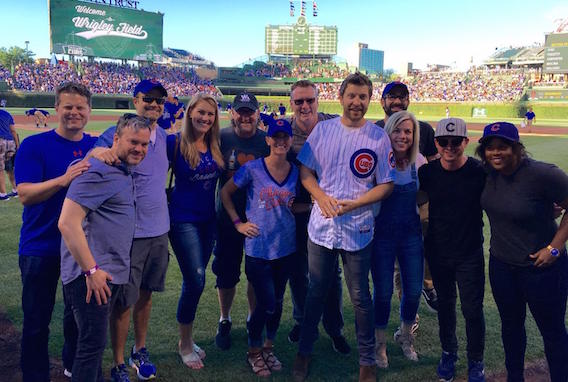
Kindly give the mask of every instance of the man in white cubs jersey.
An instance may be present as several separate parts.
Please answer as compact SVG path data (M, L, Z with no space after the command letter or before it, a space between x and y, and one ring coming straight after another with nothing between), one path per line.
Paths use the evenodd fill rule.
M295 380L302 381L307 377L310 359L327 291L334 274L337 257L341 255L345 277L351 300L354 306L360 366L359 381L376 381L373 310L368 281L374 225L373 204L389 196L393 188L391 172L395 165L389 138L383 130L364 119L372 93L372 84L364 74L356 73L348 76L340 86L339 99L343 109L342 117L320 122L316 125L299 154L297 159L302 163L301 172L302 183L315 200L308 227L309 240L308 245L309 283L300 337L299 350L294 365L293 373Z

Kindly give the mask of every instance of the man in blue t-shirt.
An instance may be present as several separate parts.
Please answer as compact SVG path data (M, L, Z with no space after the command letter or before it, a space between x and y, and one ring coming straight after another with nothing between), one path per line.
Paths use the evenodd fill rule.
M23 382L50 381L48 343L49 326L54 305L56 292L60 271L60 247L61 237L57 223L68 186L73 179L86 171L90 166L84 157L94 144L96 139L83 132L91 111L91 93L83 84L68 82L57 88L55 107L58 120L58 128L50 131L30 136L23 141L18 151L15 167L15 177L20 200L24 206L19 247L19 263L23 287L22 296L22 306L24 314L21 349L21 363ZM66 308L64 315L64 330L65 342L63 350L63 365L67 372L71 370L75 352L76 338L76 327L72 312Z
M16 196L15 188L15 184L12 165L13 157L19 145L19 139L15 129L15 126L13 118L10 113L4 110L0 110L0 200L7 200L12 196ZM11 193L7 194L4 175L4 171L8 172L9 179L12 185L13 189Z
M66 306L70 306L74 313L78 328L78 340L76 356L72 371L73 380L82 381L98 381L103 379L102 366L102 357L106 342L108 325L111 308L122 285L128 283L130 270L130 251L135 228L135 195L134 182L130 168L138 164L146 155L150 137L150 122L145 118L126 114L119 119L113 141L112 152L120 159L120 164L112 166L93 158L88 162L92 165L87 172L73 181L66 195L58 225L62 234L63 242L61 248L61 275Z

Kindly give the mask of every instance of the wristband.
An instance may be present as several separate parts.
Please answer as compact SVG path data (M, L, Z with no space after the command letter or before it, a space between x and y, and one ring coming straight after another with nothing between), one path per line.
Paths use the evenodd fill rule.
M100 266L96 265L94 267L86 271L85 271L81 273L86 277L88 277L94 274L99 268L99 267Z
M241 223L243 222L239 219L241 218L235 218L237 219L233 220L233 224L236 225L240 223Z

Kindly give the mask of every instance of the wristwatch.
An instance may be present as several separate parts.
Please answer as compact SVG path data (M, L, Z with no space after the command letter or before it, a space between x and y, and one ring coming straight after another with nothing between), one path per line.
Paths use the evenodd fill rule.
M556 257L558 256L560 252L559 251L558 249L553 247L550 245L548 245L547 248L549 251L551 255L551 256Z

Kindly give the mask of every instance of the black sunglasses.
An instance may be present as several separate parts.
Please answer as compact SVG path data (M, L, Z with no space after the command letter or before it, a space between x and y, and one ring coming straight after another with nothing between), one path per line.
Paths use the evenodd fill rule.
M165 98L157 97L151 97L145 96L147 97L142 97L142 100L146 103L150 104L155 101L156 103L156 104L160 105L164 104L166 100Z
M305 102L309 105L313 104L315 102L316 98L305 98L303 99L297 99L293 100L294 104L297 106L301 106Z
M452 137L454 138L438 137L440 138L436 138L437 143L442 147L447 147L449 143L450 147L457 147L461 145L464 139L464 137Z

